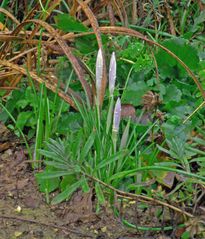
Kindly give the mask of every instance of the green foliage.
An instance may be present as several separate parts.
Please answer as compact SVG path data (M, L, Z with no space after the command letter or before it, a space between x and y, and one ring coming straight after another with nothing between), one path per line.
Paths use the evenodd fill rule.
M10 113L15 117L17 116L16 125L18 127L22 130L28 127L29 129L28 135L32 136L34 135L34 131L37 123L37 118L35 113L38 106L39 99L36 96L31 87L27 87L26 89L22 88L20 91L14 90L8 99L5 106ZM9 118L8 114L4 111L2 111L0 115L0 120L5 123L9 120Z
M132 42L130 41L125 49L120 52L120 56L126 60L133 61L133 67L135 72L146 71L150 70L153 66L153 62L151 57L146 51L145 45L140 42Z
M166 40L161 44L167 48L182 60L191 70L196 71L199 69L199 57L196 49L190 45L188 41L182 38L175 38L167 40ZM188 76L185 70L176 59L175 59L166 52L164 50L160 49L156 55L156 58L157 62L161 75L164 78L168 77L172 79L181 78Z
M192 150L187 142L190 137L190 133L193 128L192 120L185 125L182 124L182 120L192 112L197 103L195 93L196 87L189 79L185 71L177 61L165 53L159 50L156 56L159 66L161 81L159 82L153 74L153 62L148 51L143 44L138 42L134 43L127 37L123 43L123 39L118 38L116 43L123 45L128 44L127 48L119 53L120 60L117 71L122 72L118 80L120 90L120 84L124 86L122 94L122 102L128 104L138 107L143 106L142 98L145 93L150 90L159 93L160 100L159 109L165 113L167 120L160 125L152 122L155 116L154 113L151 117L151 121L142 126L140 123L134 124L128 121L127 126L122 123L121 128L117 135L113 134L110 130L110 119L113 108L113 99L107 101L105 106L100 114L98 107L91 108L87 106L76 103L78 107L79 113L71 112L64 118L67 127L60 126L59 132L66 132L66 138L62 140L51 140L40 153L45 157L46 171L37 175L38 180L53 180L54 177L60 180L60 193L51 202L55 204L64 200L68 200L72 193L78 189L89 191L93 186L99 204L103 204L107 200L106 191L95 179L97 179L108 184L126 191L133 190L139 193L143 190L149 195L151 194L151 189L155 188L157 184L153 184L150 189L143 187L143 183L153 177L156 177L157 182L171 188L172 184L166 180L169 171L192 177L191 159L196 158L200 158L198 154ZM188 58L185 63L193 70L197 71L199 59L198 54L194 48L188 45L184 39L171 39L164 44L179 57L183 60L188 52L194 55L192 63ZM146 137L151 134L151 130L154 136L158 132L162 131L165 137L164 142L156 147L155 142L146 141ZM178 200L182 200L190 195L190 190L193 180L181 183L187 193L179 194ZM166 158L158 158L159 151L165 152ZM93 58L87 62L89 68L94 63ZM52 172L47 172L47 167L52 167ZM178 48L182 48L185 51L181 54ZM115 90L114 95L119 95L119 91ZM147 172L145 169L152 170L157 172ZM122 77L126 78L126 82L121 81ZM168 60L165 65L164 55ZM60 75L64 75L64 70L62 70ZM109 201L113 201L111 194ZM65 67L65 72L70 68ZM143 115L143 110L138 111ZM196 178L201 178L197 173ZM202 122L198 120L198 126ZM174 194L169 197L175 198ZM136 172L140 173L136 177ZM197 119L196 115L193 120Z
M16 128L20 128L21 130L25 130L29 129L27 133L30 138L34 136L36 127L37 127L37 123L39 118L39 114L38 112L40 104L40 102L44 101L40 97L40 93L36 92L34 92L30 86L29 86L25 88L21 88L21 90L14 90L8 99L5 106L10 113L15 117L17 118L16 121ZM49 97L50 113L54 111L55 113L56 114L52 117L58 116L57 115L56 109L59 109L62 102L59 98L55 101L55 96L52 92L51 94L50 92ZM0 114L0 119L3 123L8 122L9 118L8 114L4 111L3 110ZM63 116L60 121L62 124L62 128L66 126L67 128L67 122L66 124L65 120ZM68 105L64 104L63 108L62 109L62 113L64 113L68 111ZM73 117L68 117L66 113L65 118L68 120L74 121ZM43 112L44 116L42 117L46 117L46 112ZM44 108L46 108L46 105L44 105ZM47 96L45 101L46 102L47 100Z
M5 8L5 10L8 6L9 2L9 0L3 0L1 3L0 7L3 8ZM0 14L0 23L3 23L4 21L5 16L1 13Z
M67 14L58 14L55 18L56 22L56 26L61 30L67 33L70 32L85 32L89 30L82 24L82 23L78 21L73 17Z
M36 175L41 188L43 188L45 184L42 180L49 180L55 178L61 179L60 187L61 192L50 202L54 204L69 198L73 192L80 188L84 191L89 191L90 186L94 186L96 195L98 199L99 204L104 204L107 197L106 196L105 191L97 181L90 181L90 177L98 179L103 182L108 183L116 187L122 187L127 188L129 184L129 181L117 180L111 180L112 176L116 173L131 169L137 165L131 163L136 156L135 153L136 146L140 148L143 141L147 134L150 132L151 128L147 129L143 134L135 133L137 129L133 125L131 126L129 121L125 127L122 135L112 131L112 127L107 129L107 117L108 111L105 109L99 117L97 106L92 109L88 107L80 105L76 102L82 119L82 123L78 129L74 130L68 131L65 140L60 139L56 140L50 139L44 150L40 150L40 152L45 158L46 169L52 167L53 171L45 171ZM130 182L134 182L134 178L132 178ZM46 187L43 191L48 190Z
M131 104L135 106L138 106L142 104L142 97L149 89L145 82L142 80L139 81L131 83L129 83L127 87L124 91L123 96L123 103L127 103ZM137 91L137 95L136 93Z
M166 93L163 97L163 101L166 102L179 102L181 99L182 94L181 90L177 88L177 86L173 84L172 86L171 84L167 86L166 89Z

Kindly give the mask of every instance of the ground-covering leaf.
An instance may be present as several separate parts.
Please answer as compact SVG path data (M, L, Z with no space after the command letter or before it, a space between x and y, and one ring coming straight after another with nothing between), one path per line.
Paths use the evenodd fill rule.
M53 191L57 188L59 187L60 179L58 177L48 178L46 179L42 177L41 179L40 175L41 176L40 172L39 174L36 175L37 183L38 181L40 191L45 193L49 193ZM53 172L47 169L46 171L42 173L42 175L44 174L52 173ZM53 173L55 173L54 171Z
M196 49L192 46L190 44L188 41L182 38L175 38L173 39L166 40L161 44L164 46L179 57L191 70L195 71L198 69L199 65L199 57ZM170 78L183 77L187 76L187 74L183 67L179 64L179 62L162 49L160 49L156 55L156 58L159 69L164 78L168 77Z
M16 102L22 97L22 92L20 91L13 91L11 95L7 101L6 105L5 106L10 113L12 114L16 106ZM0 120L5 123L9 118L8 114L4 111L3 110L0 114Z
M21 129L22 130L26 124L28 120L32 117L33 113L34 112L28 111L22 111L24 112L20 112L17 118L16 125L16 127Z
M87 35L89 36L84 36L80 38L76 39L75 43L76 49L82 53L83 54L88 54L94 51L97 51L98 49L98 47L96 39L94 35Z
M57 127L57 132L58 132L63 135L70 130L74 131L80 128L80 124L82 121L82 120L79 113L75 112L69 112L69 114L67 113L61 114L61 115L58 126Z
M148 91L148 87L144 81L139 81L132 83L128 85L128 87L124 90L123 97L123 103L131 104L135 106L139 106L140 105L142 101L142 96L146 93L144 92Z
M163 98L163 102L165 102L163 103L173 101L175 102L179 102L181 100L182 94L181 90L176 87L178 86L176 86L172 84L173 85L168 85L166 88L166 93Z
M73 17L67 14L60 14L55 17L56 23L58 28L67 33L70 32L85 32L87 31L87 27L85 27L82 23L78 21Z
M133 63L134 71L136 72L145 71L149 71L153 66L153 61L151 56L147 53L145 45L141 42L137 42L139 41L135 42L130 42L126 48L120 52L120 56L125 60L132 61Z
M76 178L75 175L72 174L70 175L63 176L62 180L60 184L60 188L62 192L63 191L69 186L67 185L71 185L76 182Z

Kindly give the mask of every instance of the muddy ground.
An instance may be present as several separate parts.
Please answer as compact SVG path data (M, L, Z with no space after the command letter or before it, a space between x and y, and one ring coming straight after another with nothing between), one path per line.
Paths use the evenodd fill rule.
M120 219L113 216L112 210L105 206L98 215L95 211L95 206L91 195L84 195L80 192L77 192L70 201L54 206L46 204L44 195L39 192L32 168L27 157L25 148L18 138L12 133L2 124L0 124L0 239L11 239L15 238L34 239L41 238L50 239L54 238L58 239L69 238L75 239L80 238L85 238L105 239L109 238L118 239L124 239L157 238L162 239L177 238L168 236L171 232L166 235L162 232L140 232L135 229L131 229L123 225ZM137 223L153 225L159 223L156 218L152 215L152 209L147 212L141 211L136 212L134 202L124 209L129 217Z

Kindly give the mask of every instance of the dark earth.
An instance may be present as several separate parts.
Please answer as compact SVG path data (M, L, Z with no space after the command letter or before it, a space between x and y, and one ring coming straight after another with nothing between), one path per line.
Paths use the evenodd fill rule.
M120 218L115 217L111 209L107 206L98 213L96 213L94 200L92 194L83 194L79 191L74 194L70 201L54 206L48 205L43 194L39 191L30 162L27 157L25 148L20 140L2 124L0 123L0 213L0 239L11 239L15 238L32 239L43 238L47 239L58 238L70 238L74 239L81 238L87 238L104 239L108 238L119 239L140 239L144 238L148 239L155 238L161 239L180 238L175 235L170 237L169 234L154 232L142 232L124 226ZM146 212L138 209L136 212L136 202L132 202L123 207L123 211L135 224L139 223L143 225L147 224L152 226L159 224L158 219L153 215L156 208L155 206Z

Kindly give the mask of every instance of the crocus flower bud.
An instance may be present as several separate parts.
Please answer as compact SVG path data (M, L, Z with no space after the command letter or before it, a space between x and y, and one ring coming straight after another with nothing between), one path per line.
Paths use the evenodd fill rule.
M110 96L112 96L114 91L116 78L116 60L115 53L113 52L111 57L109 69L109 88Z
M113 132L117 132L119 131L119 127L121 118L121 102L120 98L118 98L116 103L115 106L114 110L113 125Z
M100 98L101 86L102 82L103 70L103 60L102 51L100 48L98 51L96 63L96 91L98 100Z

